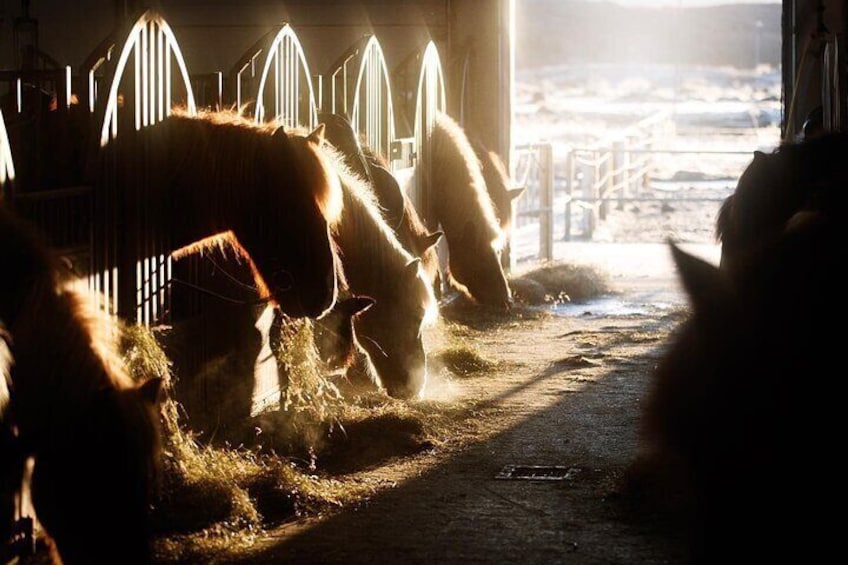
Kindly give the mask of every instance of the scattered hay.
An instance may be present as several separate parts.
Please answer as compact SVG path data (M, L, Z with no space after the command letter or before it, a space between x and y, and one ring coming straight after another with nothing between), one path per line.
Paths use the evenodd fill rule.
M445 367L457 376L465 377L473 374L491 370L496 366L496 364L482 357L476 349L466 345L450 347L434 355Z
M193 434L181 424L179 403L173 398L170 363L150 330L141 326L125 326L121 338L123 355L131 374L138 378L153 375L165 377L167 397L161 411L164 435L164 447L161 484L153 509L154 528L157 534L156 549L164 561L189 559L196 552L207 553L219 545L222 549L250 543L253 536L267 526L330 508L349 505L367 498L374 492L373 486L316 477L312 467L282 456L240 448L201 445ZM299 414L326 417L326 403L315 403L317 399L333 398L332 393L313 392L298 395L291 405L300 408ZM298 367L298 360L293 357L289 366Z
M164 428L163 476L153 510L156 537L154 547L157 563L202 562L212 554L222 555L246 549L268 528L294 519L363 504L386 484L361 475L394 459L445 448L458 442L456 428L474 409L473 400L447 403L432 400L400 401L377 389L343 397L334 383L322 371L314 345L310 320L284 321L274 353L289 381L278 408L264 413L245 423L242 443L205 445L183 421L184 411L174 395L171 364L159 344L156 334L141 326L125 326L122 333L123 355L132 375L139 379L157 374L168 384L161 414ZM456 375L467 376L496 366L456 337L439 353L431 353L436 364L444 364ZM450 326L460 332L470 330L460 325Z
M309 319L286 320L282 325L278 344L273 348L281 371L286 375L287 385L282 394L282 409L286 411L310 413L316 421L324 421L331 417L335 409L343 404L343 399L339 390L327 377L321 369L322 365L314 340L314 328L313 321Z
M533 305L573 301L580 302L611 292L606 275L593 266L557 263L548 264L510 279L510 285L513 290L515 301Z

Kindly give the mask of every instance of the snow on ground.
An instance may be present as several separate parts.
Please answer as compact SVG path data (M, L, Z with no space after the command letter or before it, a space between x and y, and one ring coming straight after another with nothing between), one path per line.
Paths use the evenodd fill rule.
M548 67L517 72L514 136L517 145L542 142L551 143L554 163L553 247L555 260L573 260L579 243L618 244L622 256L617 264L613 245L589 247L578 254L582 260L594 255L611 271L631 268L644 271L650 263L660 276L673 276L665 242L670 239L690 246L693 251L717 263L719 251L715 241L715 220L722 200L734 191L738 177L750 161L754 150L770 151L780 142L780 68L762 66L755 69L716 67L597 65ZM589 215L578 206L572 206L570 243L565 241L565 212L570 179L565 164L570 151L597 145L608 147L628 127L659 112L668 112L671 125L652 146L675 152L652 154L646 185L626 195L631 199L609 205L605 219L597 222L594 230L590 230ZM539 223L536 217L523 214L537 205L538 184L528 179L528 193L523 196L512 246L519 270L539 260ZM647 249L654 249L655 259L649 259ZM578 181L571 179L576 192Z
M582 304L560 304L554 310L565 315L595 315L636 313L646 309L663 310L679 307L685 303L666 242L675 241L685 250L717 265L721 249L715 238L715 222L721 202L734 191L738 177L751 160L754 150L770 151L780 142L780 69L769 67L745 70L730 68L679 68L658 66L587 65L518 71L514 129L516 144L551 143L554 177L552 250L554 261L590 265L606 273L613 287L625 294L604 297ZM572 206L570 232L565 231L569 184L578 196L583 194L579 179L570 179L566 165L569 153L576 154L581 148L609 146L634 124L660 112L668 112L671 125L652 146L675 151L650 155L650 169L644 185L627 193L628 200L609 203L605 219L599 219L591 230L590 214L576 204ZM515 275L533 268L540 262L540 222L531 212L541 206L536 178L527 177L528 192L522 197L511 247Z

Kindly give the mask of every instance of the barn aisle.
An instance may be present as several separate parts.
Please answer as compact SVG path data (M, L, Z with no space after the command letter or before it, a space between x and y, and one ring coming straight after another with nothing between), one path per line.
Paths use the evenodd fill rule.
M586 305L571 305L567 311L524 312L499 321L447 310L441 331L458 332L496 365L492 371L436 385L442 402L473 401L475 408L459 433L424 454L405 458L357 475L357 479L389 485L360 508L288 524L263 537L250 551L214 558L215 563L672 563L681 561L679 550L653 533L649 524L628 521L615 499L616 480L634 453L640 400L665 338L684 314L684 307L665 258L665 245L642 246L641 255L625 252L626 261L613 261L609 248L577 245L567 250L575 258L588 252L608 273L615 293ZM604 301L630 307L603 307Z

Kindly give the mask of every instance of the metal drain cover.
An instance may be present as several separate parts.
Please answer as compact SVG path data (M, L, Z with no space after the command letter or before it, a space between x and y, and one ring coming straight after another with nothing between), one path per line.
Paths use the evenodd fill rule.
M574 478L574 468L563 466L522 465L507 465L494 477L498 479L525 480L532 480L555 481Z

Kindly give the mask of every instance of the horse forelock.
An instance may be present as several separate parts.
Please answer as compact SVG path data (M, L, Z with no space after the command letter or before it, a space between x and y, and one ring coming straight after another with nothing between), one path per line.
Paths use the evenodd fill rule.
M461 214L468 219L477 220L473 222L477 229L482 230L482 234L492 245L495 250L502 249L506 236L501 228L493 202L488 192L480 161L469 139L459 124L444 112L436 115L431 137L429 162L441 171L440 180L433 180L430 184L431 189L440 185L444 191L441 197L450 197L467 200L446 207L452 212ZM469 185L470 191L451 189L455 182Z

